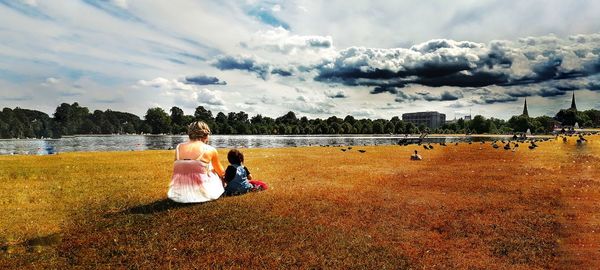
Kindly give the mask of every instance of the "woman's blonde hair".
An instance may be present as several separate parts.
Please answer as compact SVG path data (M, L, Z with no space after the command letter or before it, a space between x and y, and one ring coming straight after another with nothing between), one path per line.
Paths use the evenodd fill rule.
M208 137L211 133L211 131L209 127L205 122L201 121L196 121L191 123L188 127L188 135L190 140L195 140L204 139Z

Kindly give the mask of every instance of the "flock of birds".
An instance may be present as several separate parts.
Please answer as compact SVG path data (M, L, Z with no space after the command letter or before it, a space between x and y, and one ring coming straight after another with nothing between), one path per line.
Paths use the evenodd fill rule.
M492 141L490 145L492 148L497 149L501 148L507 151L509 150L513 152L517 151L521 144L527 144L527 149L533 150L539 147L538 143L542 141L548 141L552 138L544 138L538 139L496 140ZM554 139L561 140L565 143L568 142L570 137L576 137L576 141L577 145L581 145L587 142L585 136L593 134L591 133L584 134L557 135ZM405 140L407 139L403 139L398 142L398 145L404 146L415 145L422 146L426 150L432 150L435 148L433 143L423 143L421 139L410 141ZM422 160L423 158L416 149L413 154L410 157L411 160ZM353 149L351 146L339 149L343 152L349 151ZM483 150L483 145L487 145L487 141L480 141L481 146L478 150ZM444 141L436 144L442 147L448 146ZM358 152L363 153L367 151L363 149L359 149ZM455 142L454 145L458 146L460 142ZM465 143L473 144L472 140ZM327 147L330 145L323 145L322 146Z

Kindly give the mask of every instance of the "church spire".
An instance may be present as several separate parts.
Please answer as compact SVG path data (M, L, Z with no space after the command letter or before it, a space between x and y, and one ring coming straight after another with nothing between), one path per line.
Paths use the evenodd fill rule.
M575 99L575 93L573 92L572 98L571 109L575 110L576 112L577 110Z
M525 97L523 112L522 115L526 116L528 117L529 115L528 114L527 101Z

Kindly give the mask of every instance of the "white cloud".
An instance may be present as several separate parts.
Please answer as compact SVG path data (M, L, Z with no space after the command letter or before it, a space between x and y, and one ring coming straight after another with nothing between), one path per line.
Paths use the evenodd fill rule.
M261 49L288 54L295 54L302 53L306 51L319 52L324 50L333 49L333 40L331 36L303 35L296 35L281 27L277 27L266 30L262 30L255 33L249 41L242 43L251 49Z
M220 106L225 105L224 101L220 96L219 92L205 88L201 88L196 85L187 84L175 79L167 79L160 77L148 81L144 80L137 81L139 86L147 86L160 89L162 91L162 95L175 98L178 101L188 104L192 104L203 105L201 104Z
M340 89L327 89L324 94L328 97L331 98L347 98L348 96L344 90Z
M60 82L60 80L56 78L52 77L50 77L46 79L46 82L50 84L55 84L59 82Z

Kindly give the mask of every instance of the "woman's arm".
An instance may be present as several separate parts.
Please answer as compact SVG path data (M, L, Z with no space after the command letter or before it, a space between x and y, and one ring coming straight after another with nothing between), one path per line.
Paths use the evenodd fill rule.
M219 176L219 177L223 178L225 173L224 170L224 169L220 162L219 158L218 153L215 148L215 150L212 153L212 157L211 162L213 167L215 171Z

